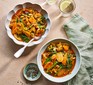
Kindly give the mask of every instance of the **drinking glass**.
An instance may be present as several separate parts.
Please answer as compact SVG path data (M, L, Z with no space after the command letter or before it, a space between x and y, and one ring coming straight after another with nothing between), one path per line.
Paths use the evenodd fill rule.
M76 7L75 1L73 0L61 0L59 3L59 8L61 12L61 16L66 17L70 16L75 9Z
M57 1L58 0L44 0L46 1L42 3L41 6L47 5L45 4L51 5L55 4Z
M46 0L46 2L50 5L51 5L55 4L57 0Z

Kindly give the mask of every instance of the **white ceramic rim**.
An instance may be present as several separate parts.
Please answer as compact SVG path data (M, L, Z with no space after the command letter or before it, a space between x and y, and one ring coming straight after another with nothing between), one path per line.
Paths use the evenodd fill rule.
M40 43L45 39L49 32L50 31L51 23L48 13L38 4L33 4L30 2L24 2L26 3L16 5L13 10L12 10L9 12L5 21L5 27L7 31L8 36L17 44L20 45L26 45L27 43L19 41L12 35L11 30L9 27L10 22L11 18L12 17L14 13L16 13L17 10L21 8L26 8L27 6L30 7L31 5L31 7L35 7L36 6L36 11L37 10L38 10L42 13L40 14L44 14L42 15L46 18L47 22L47 25L45 33L44 33L38 41L34 41L29 44L28 47L35 45ZM34 9L35 9L35 8L32 8ZM35 6L34 6L34 5L35 5Z
M80 65L81 65L81 56L78 47L73 42L67 39L64 38L55 38L47 42L43 45L39 51L37 56L37 65L38 65L38 67L44 77L53 82L56 82L56 83L62 83L67 81L73 78L78 72L80 68ZM59 77L57 78L45 73L43 69L43 67L41 62L41 56L40 56L42 53L41 52L43 48L43 52L47 46L46 45L48 45L51 41L56 41L56 40L64 40L68 42L75 47L76 50L78 51L78 54L79 56L78 57L76 56L77 59L76 59L76 63L74 68L73 71L71 72L72 73L66 76L63 77ZM80 62L77 64L77 62ZM78 65L78 68L77 68ZM78 60L79 59L79 61ZM46 46L46 47L45 46ZM44 48L45 47L45 48Z
M40 70L39 72L37 76L38 77L36 77L32 79L27 77L25 73L24 72L27 66L28 65L33 64L37 66L37 64L33 63L28 63L23 69L23 74L24 78L30 81L35 81L39 79L41 75ZM38 69L39 69L39 68L38 67Z

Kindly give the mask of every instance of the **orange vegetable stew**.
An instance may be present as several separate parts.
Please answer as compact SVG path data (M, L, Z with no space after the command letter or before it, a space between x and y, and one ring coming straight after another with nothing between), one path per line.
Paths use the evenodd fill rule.
M74 67L76 62L76 57L74 52L71 47L68 43L58 42L54 42L50 43L50 44L42 54L42 65L43 67L45 72L50 75L56 77L62 77L67 75L70 74Z
M44 34L47 23L45 18L41 13L36 10L34 10L31 8L25 8L18 10L12 17L12 19L11 19L9 27L11 28L12 33L17 40L25 42L29 42L29 40L36 36L42 36L40 35Z

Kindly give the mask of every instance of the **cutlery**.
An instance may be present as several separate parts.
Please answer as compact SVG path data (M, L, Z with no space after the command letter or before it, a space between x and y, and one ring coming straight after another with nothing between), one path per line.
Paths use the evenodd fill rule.
M41 37L36 37L32 38L26 45L23 46L25 47L23 47L17 51L14 55L16 58L19 58L22 54L28 45L34 40L37 40Z

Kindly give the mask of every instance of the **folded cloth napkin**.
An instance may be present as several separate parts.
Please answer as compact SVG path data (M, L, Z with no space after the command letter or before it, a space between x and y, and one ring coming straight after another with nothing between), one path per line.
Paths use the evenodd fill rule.
M68 38L79 48L81 56L82 61L81 63L81 67L79 71L75 77L66 83L66 85L93 85L93 29L91 28L90 27L87 23L80 15L76 14L71 18L71 20L65 24L64 25L63 27L66 33Z

